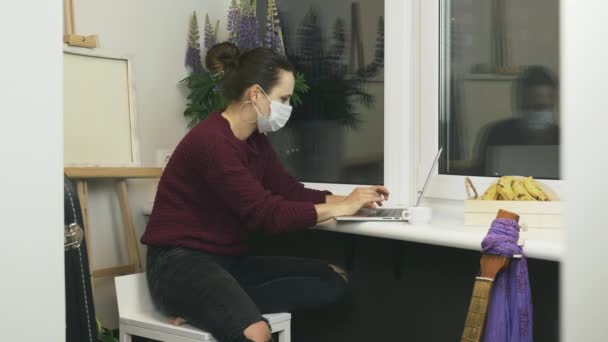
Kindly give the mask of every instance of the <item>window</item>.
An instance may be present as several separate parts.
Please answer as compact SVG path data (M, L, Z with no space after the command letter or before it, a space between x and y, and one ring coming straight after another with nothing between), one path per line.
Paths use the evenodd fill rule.
M302 72L311 90L302 98L303 104L295 107L287 127L268 135L283 164L289 172L301 181L319 183L363 184L384 184L385 157L384 152L385 131L384 106L384 1L368 0L354 2L343 0L327 1L323 0L279 0L277 3L281 22L286 53L298 72ZM258 13L265 13L265 8L258 7Z
M439 137L439 145L445 146L446 151L440 164L440 174L482 176L523 175L546 179L559 179L559 152L560 120L558 103L559 85L559 0L441 0L439 11Z

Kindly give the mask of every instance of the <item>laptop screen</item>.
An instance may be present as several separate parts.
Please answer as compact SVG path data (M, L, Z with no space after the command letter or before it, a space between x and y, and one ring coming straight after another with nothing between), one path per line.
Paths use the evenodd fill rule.
M559 145L498 145L494 146L488 146L486 158L486 175L491 176L517 175L524 176L532 176L536 178L549 179L559 179Z

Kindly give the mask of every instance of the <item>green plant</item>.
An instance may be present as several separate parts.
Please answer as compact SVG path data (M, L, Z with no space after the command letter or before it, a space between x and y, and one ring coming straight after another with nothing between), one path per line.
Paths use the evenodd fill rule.
M226 101L221 94L219 82L212 77L210 73L206 72L202 72L200 73L193 73L182 81L185 83L190 92L187 98L189 102L185 111L184 114L189 120L188 127L191 128L204 119L212 112L226 107Z
M384 25L383 18L379 16L375 56L372 62L353 72L349 72L349 67L344 61L345 43L346 37L343 20L339 18L335 20L332 43L327 49L323 33L320 26L319 12L316 8L311 7L298 27L296 34L296 47L286 46L287 55L294 64L297 70L301 71L306 78L310 92L305 92L300 100L303 104L294 110L293 118L288 124L295 124L299 121L324 120L335 121L344 126L357 129L361 122L360 115L354 104L358 103L369 109L374 103L374 97L365 90L366 85L370 78L376 77L382 69L384 60Z
M103 342L118 342L118 341L114 336L111 330L108 329L103 327L99 321L97 321L98 339L98 341Z
M221 94L221 72L214 75L213 71L205 70L200 60L200 49L198 29L195 13L191 20L188 49L186 59L186 65L191 69L191 74L180 82L185 84L189 91L187 107L183 114L188 120L188 127L191 128L204 119L212 112L225 109L227 102ZM227 18L228 41L233 43L243 50L255 48L261 45L284 55L284 48L282 34L277 5L274 0L269 0L268 12L266 18L266 29L263 42L259 42L259 26L255 10L256 6L255 0L232 0L230 6ZM303 73L295 72L295 85L292 100L294 107L302 104L304 95L310 90ZM213 30L206 15L205 26L205 48L209 49L216 43L219 21Z
M211 112L224 109L227 105L227 102L221 94L220 85L221 79L214 78L209 72L201 72L199 73L193 73L182 81L186 85L190 92L187 98L189 102L184 114L189 120L188 127L191 128L201 121L205 119ZM306 83L302 73L296 73L296 77L292 102L294 106L298 106L302 104L302 96L308 92L310 88Z

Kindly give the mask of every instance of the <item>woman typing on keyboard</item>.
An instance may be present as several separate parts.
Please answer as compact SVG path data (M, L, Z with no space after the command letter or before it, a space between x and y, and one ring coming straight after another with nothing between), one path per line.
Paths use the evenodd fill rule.
M306 188L289 175L280 164L265 134L278 130L285 125L291 113L290 99L294 88L293 67L284 57L268 49L258 48L242 53L232 43L221 43L209 50L206 59L207 68L222 77L222 94L230 102L223 112L212 113L185 136L176 148L160 180L152 214L141 241L148 245L147 274L151 294L158 308L175 318L174 323L188 322L209 332L222 342L239 341L267 342L271 340L270 328L261 314L319 307L339 300L345 292L347 281L344 271L336 266L315 260L286 257L264 257L248 255L246 242L249 232L281 233L306 229L334 217L353 214L363 207L374 207L388 197L388 190L381 186L355 189L349 196L339 196Z

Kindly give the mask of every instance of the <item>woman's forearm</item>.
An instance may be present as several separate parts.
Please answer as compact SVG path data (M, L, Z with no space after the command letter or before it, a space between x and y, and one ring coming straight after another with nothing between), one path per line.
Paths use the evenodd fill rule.
M335 202L330 202L323 204L318 204L314 206L317 212L317 224L334 218L338 216L346 215L347 210L344 206L342 201Z
M330 204L332 203L336 203L342 201L346 198L346 196L334 195L326 195L326 203Z

